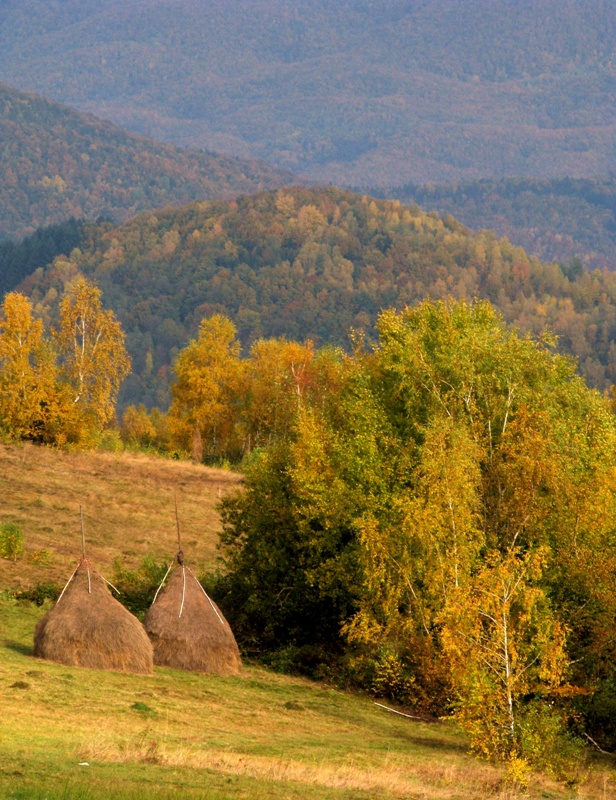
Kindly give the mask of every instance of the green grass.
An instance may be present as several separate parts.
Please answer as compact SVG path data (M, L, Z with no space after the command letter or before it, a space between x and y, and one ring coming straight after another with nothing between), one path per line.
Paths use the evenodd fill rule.
M416 722L379 709L368 699L337 691L325 685L248 666L241 676L225 678L161 669L146 677L68 667L32 658L33 625L45 610L6 598L0 600L0 797L30 800L144 800L181 797L189 800L235 798L298 798L340 800L379 798L415 798L425 800L462 800L515 797L515 793L503 784L503 768L477 760L466 753L466 741L453 724ZM595 770L589 783L576 794L538 776L533 780L528 798L613 798L613 773Z

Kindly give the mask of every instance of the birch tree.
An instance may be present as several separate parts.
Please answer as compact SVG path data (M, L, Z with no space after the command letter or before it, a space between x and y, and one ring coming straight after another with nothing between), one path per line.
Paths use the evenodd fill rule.
M124 334L113 312L102 308L101 289L80 277L69 289L60 304L60 321L54 337L60 358L60 376L67 394L67 418L72 418L75 428L74 434L79 436L89 431L103 428L114 416L117 397L122 381L130 373L130 359L124 345Z

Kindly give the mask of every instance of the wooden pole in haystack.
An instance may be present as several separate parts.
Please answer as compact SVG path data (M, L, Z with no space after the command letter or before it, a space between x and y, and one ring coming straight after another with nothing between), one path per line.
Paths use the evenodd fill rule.
M84 522L82 505L79 506L80 512L81 529L82 545L82 556L84 560L86 558L85 539Z
M184 606L186 590L186 582L185 567L183 558L183 554L181 546L181 539L179 518L176 493L174 491L174 497L177 533L178 539L178 547L177 560L182 568L183 586L181 603L178 618L181 617Z
M82 560L86 565L88 580L88 593L91 594L91 579L88 560L87 562L85 543L85 534L84 527L83 510L81 505L79 506L80 510L81 531L82 543Z
M174 492L175 515L176 519L176 524L178 543L178 548L177 559L179 564L183 565L183 554L181 544L181 538L179 516L178 512L177 497L176 493Z

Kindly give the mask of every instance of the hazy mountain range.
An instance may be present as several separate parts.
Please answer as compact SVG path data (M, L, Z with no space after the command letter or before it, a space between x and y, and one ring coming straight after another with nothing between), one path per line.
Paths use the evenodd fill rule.
M172 143L267 160L317 180L347 185L381 186L508 176L591 177L606 175L616 162L616 60L616 7L611 0L329 0L109 0L65 0L60 4L41 0L4 0L0 8L0 80L91 112L143 134Z

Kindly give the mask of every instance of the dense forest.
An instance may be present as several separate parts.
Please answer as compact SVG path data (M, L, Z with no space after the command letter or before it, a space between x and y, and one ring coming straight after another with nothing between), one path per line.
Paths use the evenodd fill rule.
M89 247L57 259L49 269L37 271L22 283L22 289L33 299L35 312L49 322L56 312L57 298L80 272L101 286L105 303L115 311L125 331L134 369L124 386L121 403L142 401L151 406L166 407L170 401L168 385L171 366L177 352L196 331L202 318L220 312L233 320L245 349L263 335L349 346L348 332L352 327L370 337L380 309L413 305L427 297L486 298L498 306L506 321L537 335L547 329L557 336L558 350L577 357L581 371L595 387L605 388L616 381L616 276L602 272L584 273L578 268L543 263L491 232L471 233L451 216L442 219L419 208L333 189L283 189L228 201L196 203L185 207L142 214L119 227L101 226Z
M224 6L214 0L112 0L104 4L90 0L74 0L53 4L39 0L6 0L0 36L0 79L22 89L36 91L157 139L244 156L253 156L296 170L313 179L355 186L386 186L402 182L446 181L515 175L592 177L607 174L613 166L614 125L614 44L616 17L611 0L470 0L460 3L431 0L342 1L322 0L241 0Z
M0 241L0 296L10 291L29 275L38 269L45 268L60 254L69 254L74 249L85 245L88 240L88 233L97 231L95 226L73 219L64 222L40 228L17 243L10 240Z
M606 268L616 272L616 177L603 179L571 179L510 178L451 184L410 185L374 193L378 196L398 199L404 202L415 202L427 211L435 210L442 216L450 214L474 230L488 229L522 247L529 253L545 261L558 261L569 265L574 259L579 259L584 269Z
M72 217L93 220L103 215L121 222L141 210L170 205L182 205L192 200L234 196L238 193L279 186L292 180L292 175L259 162L217 156L211 153L192 152L161 144L127 132L115 126L34 95L22 93L0 84L0 139L3 145L0 151L0 237L16 237L31 233L39 227L62 222Z

